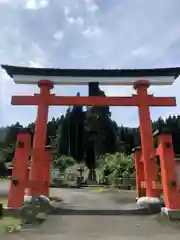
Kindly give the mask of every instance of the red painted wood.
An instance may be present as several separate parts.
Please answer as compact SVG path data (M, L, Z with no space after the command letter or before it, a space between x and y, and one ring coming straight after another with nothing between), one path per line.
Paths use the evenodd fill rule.
M140 104L138 100L138 96L134 95L130 97L112 97L80 96L81 97L73 96L63 96L47 95L47 97L43 99L41 99L39 94L35 94L35 96L12 96L12 97L11 101L12 105L38 105L39 102L42 101L48 105L51 106L70 106L74 105L85 106L137 106ZM176 99L173 97L156 97L148 96L148 106L176 106Z

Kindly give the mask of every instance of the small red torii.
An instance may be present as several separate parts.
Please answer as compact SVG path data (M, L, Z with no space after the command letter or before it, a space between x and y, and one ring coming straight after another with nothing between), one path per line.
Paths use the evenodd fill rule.
M47 169L44 169L45 163L44 156L46 140L48 113L49 106L73 105L98 106L134 106L138 107L139 120L140 124L141 145L142 149L142 157L144 165L144 173L146 185L146 196L150 198L160 198L160 191L152 187L152 183L156 180L157 175L156 162L152 160L152 153L154 148L153 143L152 126L149 108L151 106L176 106L176 99L173 97L154 97L153 95L149 95L147 90L150 85L171 85L175 79L180 75L180 68L152 69L137 69L113 70L69 69L45 69L21 67L2 65L8 74L13 78L15 83L24 84L38 84L41 93L30 96L12 96L12 105L35 105L38 107L33 146L33 151L30 174L30 180L36 184L36 191L33 191L34 187L30 187L30 195L39 195L42 191L42 186L37 187L40 178ZM136 90L137 94L130 97L126 97L82 96L57 96L49 92L55 84L84 85L91 82L98 82L103 85L133 85ZM42 174L39 172L41 168Z

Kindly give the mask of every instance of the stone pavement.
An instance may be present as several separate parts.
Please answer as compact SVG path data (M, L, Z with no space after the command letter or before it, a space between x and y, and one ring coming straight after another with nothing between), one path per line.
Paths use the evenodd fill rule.
M45 223L38 229L33 230L16 234L10 234L1 237L4 240L44 240L51 240L49 239L57 240L61 239L66 240L110 240L143 240L147 239L160 240L168 240L172 239L175 240L180 238L180 225L176 224L170 224L166 221L162 221L158 215L144 216L108 215L103 216L99 214L100 215L51 215ZM135 193L130 191L131 192L124 191L117 193L112 192L100 193L95 192L88 189L51 189L51 195L60 197L64 199L64 205L68 208L86 210L113 210L131 207L134 205Z

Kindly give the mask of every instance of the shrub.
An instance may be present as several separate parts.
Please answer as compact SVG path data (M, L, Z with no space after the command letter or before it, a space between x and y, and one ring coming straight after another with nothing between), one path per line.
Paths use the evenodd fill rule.
M76 163L74 159L72 157L64 155L60 156L62 157L55 157L53 163L54 166L59 169L60 172L64 172L66 168L67 168L74 165Z
M37 221L41 218L42 220L42 215L45 221L47 214L49 214L51 212L52 208L52 204L50 200L50 199L45 196L42 195L38 197L25 196L23 206L22 206L20 211L21 217L23 223L33 223Z
M111 154L106 154L103 156L101 156L97 162L97 170L96 168L97 178L99 182L101 182L105 181L105 177L109 178L108 179L108 183L111 185L116 185L117 179L120 178L130 178L134 173L135 172L133 164L132 155L129 156L118 152L119 153Z

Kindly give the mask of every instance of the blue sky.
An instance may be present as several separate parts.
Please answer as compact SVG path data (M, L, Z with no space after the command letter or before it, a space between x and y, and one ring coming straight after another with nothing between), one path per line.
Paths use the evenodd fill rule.
M180 4L180 0L70 0L0 0L0 64L8 64L37 67L82 68L141 68L164 67L175 67L180 66L180 13L179 15ZM36 107L18 107L10 105L11 94L33 94L39 90L36 86L20 85L15 85L2 69L0 69L0 126L8 125L18 121L25 125L35 120L36 114ZM170 114L176 114L180 113L180 79L177 79L175 83L171 86L165 87L150 87L149 92L159 96L176 96L178 106L169 108L164 107L151 109L151 114L153 121L159 117L166 117ZM122 124L128 126L138 126L138 118L137 109L132 107L117 107L112 109L112 119L116 120L118 124ZM87 87L70 87L62 86L53 88L53 92L59 95L75 95L78 90L82 95L87 95ZM130 87L102 87L108 96L129 96L135 91ZM65 112L67 107L51 107L49 117L50 118L59 116Z

